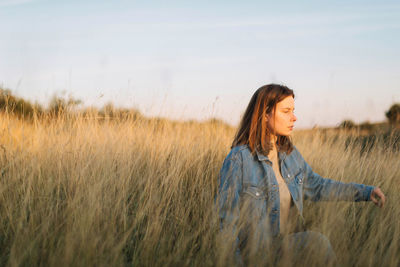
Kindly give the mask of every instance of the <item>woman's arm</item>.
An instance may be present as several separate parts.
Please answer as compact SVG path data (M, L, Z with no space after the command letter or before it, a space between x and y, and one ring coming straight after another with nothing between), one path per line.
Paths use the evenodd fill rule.
M239 247L239 231L237 225L239 217L239 198L242 187L242 163L243 165L242 159L239 153L233 154L231 151L224 161L223 165L220 172L220 180L217 199L217 203L220 222L220 241L223 242L224 246L231 244L234 252L236 264L242 266L242 259Z
M356 183L345 183L322 177L313 171L309 164L304 159L300 153L295 148L295 152L301 160L305 175L304 180L304 187L303 185L305 199L309 199L313 201L330 201L334 200L353 201L373 201L377 205L381 207L385 204L385 197L379 187L370 186Z
M221 228L227 225L232 225L238 219L239 213L239 205L238 205L240 193L242 189L242 161L241 156L238 152L234 154L231 152L224 161L223 165L220 172L219 196L217 202L218 200L219 215L221 222Z
M345 183L322 177L316 173L312 171L311 167L304 161L305 172L304 185L303 187L305 199L309 199L313 201L341 201L339 200L348 201L369 201L371 194L375 187L366 185L354 183Z

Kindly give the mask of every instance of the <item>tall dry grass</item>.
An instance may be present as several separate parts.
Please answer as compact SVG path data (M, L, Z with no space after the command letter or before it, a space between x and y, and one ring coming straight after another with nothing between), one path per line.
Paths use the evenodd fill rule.
M202 266L227 265L231 258L230 244L219 241L219 223L214 207L214 199L217 191L219 170L231 144L235 130L216 123L176 123L160 120L129 119L119 120L99 120L94 116L64 116L57 119L35 118L28 123L4 114L0 118L0 266ZM341 263L347 266L369 266L379 264L385 266L398 266L400 251L399 237L400 229L399 195L400 157L398 152L386 151L376 146L367 154L360 154L357 146L345 149L345 136L328 135L313 131L296 133L293 141L317 173L340 180L379 185L388 197L387 205L382 209L378 209L371 203L310 203L305 205L305 214L308 228L319 231L329 237ZM263 263L262 257L253 261Z

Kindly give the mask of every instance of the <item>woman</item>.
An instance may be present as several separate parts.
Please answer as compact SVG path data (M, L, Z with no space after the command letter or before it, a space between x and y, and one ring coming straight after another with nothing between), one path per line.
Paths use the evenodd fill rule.
M225 239L233 236L236 249L236 262L240 264L248 264L259 255L264 256L271 260L277 260L276 255L302 255L302 250L313 251L314 255L318 254L322 263L332 264L335 260L335 255L327 238L319 233L309 231L299 232L294 226L302 219L303 207L303 198L315 201L325 200L372 201L382 208L385 202L385 196L378 187L352 183L344 183L324 178L313 172L311 168L291 142L289 137L297 119L294 113L294 94L292 90L285 86L274 84L268 84L258 89L252 97L243 117L232 145L232 149L224 161L220 175L219 198L219 211L222 232L226 234Z

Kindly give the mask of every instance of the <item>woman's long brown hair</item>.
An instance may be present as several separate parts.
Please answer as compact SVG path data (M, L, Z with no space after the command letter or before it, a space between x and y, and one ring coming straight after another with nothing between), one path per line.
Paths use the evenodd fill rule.
M285 86L276 84L269 84L259 88L252 97L241 120L238 130L232 144L232 147L247 144L253 154L257 151L258 152L267 155L272 148L269 136L271 134L267 126L266 115L269 114L276 109L276 104L289 96L294 96L294 91ZM293 146L288 136L283 136L277 135L277 147L279 151L283 151L289 153L293 150Z

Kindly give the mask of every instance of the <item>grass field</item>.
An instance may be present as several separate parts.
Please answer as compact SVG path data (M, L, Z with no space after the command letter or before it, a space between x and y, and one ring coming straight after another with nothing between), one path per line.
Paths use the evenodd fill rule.
M234 135L234 129L217 123L180 123L157 119L144 119L98 120L94 115L61 117L57 118L33 118L29 123L2 113L0 122L0 266L226 266L231 258L228 244L218 242L219 222L213 205L218 185L218 174ZM312 130L295 132L293 139L296 146L316 172L325 177L380 186L387 196L386 205L382 210L370 203L305 203L305 216L307 226L328 236L343 266L400 266L400 260L400 194L400 153L376 144L366 153L360 153L361 145L346 145L347 134ZM262 263L264 258L258 258L254 263Z

